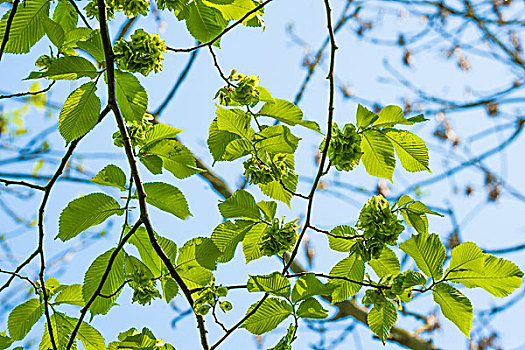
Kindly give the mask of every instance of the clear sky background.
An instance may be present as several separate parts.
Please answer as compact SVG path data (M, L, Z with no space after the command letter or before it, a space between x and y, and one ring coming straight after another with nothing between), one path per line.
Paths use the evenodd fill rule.
M449 99L460 100L476 99L476 92L486 93L506 85L515 72L482 57L470 56L471 72L460 71L431 40L419 50L412 68L402 66L402 51L395 47L376 46L356 38L354 23L337 33L336 75L339 83L348 85L354 93L382 105L402 104L402 99L411 95L403 86L384 80L391 77L384 64L384 59L421 88ZM275 0L265 9L266 30L238 27L223 38L221 50L216 50L220 64L226 73L235 67L240 73L260 75L260 84L274 96L292 101L307 71L302 64L305 49L293 43L285 29L292 23L295 31L315 52L327 36L323 2L319 0ZM487 204L487 194L483 187L483 172L470 168L447 180L423 187L421 200L437 209L454 209L462 241L472 241L485 248L499 248L525 242L524 204L504 191L499 202ZM61 181L53 192L47 211L46 232L46 249L49 262L58 257L67 261L49 265L46 277L55 277L63 284L81 283L89 263L98 255L114 246L119 234L120 220L115 220L112 227L95 227L67 243L54 241L59 214L68 202L82 194L99 191L118 196L117 190ZM181 140L208 165L213 163L206 144L207 130L214 116L214 94L223 84L207 50L201 50L187 79L161 117L161 121L182 129ZM112 308L108 316L97 316L92 322L108 342L130 327L150 327L156 336L183 350L199 349L198 336L193 317L185 317L173 326L172 321L178 314L162 300L155 300L149 308L130 303L132 293L126 287L118 300L121 306ZM217 207L220 197L198 176L180 181L169 174L151 177L142 169L144 180L166 181L180 187L188 200L193 216L184 222L152 207L151 216L156 231L181 245L192 237L209 235L221 219ZM368 176L361 165L351 173L337 174L334 169L326 179L326 190L317 192L312 223L321 228L330 229L339 224L354 224L362 205L379 180ZM433 174L409 174L397 168L390 190L396 196L412 184L439 174L470 156L463 143L454 148L431 135L440 123L436 115L428 114L430 121L414 130L427 141ZM108 153L113 163L127 169L122 150L112 145L111 135L116 129L114 118L108 117L81 142L78 152L84 156L82 163L89 172L96 174L108 161L96 158L98 153ZM5 55L0 65L0 90L12 92L26 91L32 82L24 81L36 58L49 51L49 41L45 38L25 56ZM189 58L189 54L166 52L163 72L140 78L149 93L149 110L155 110L165 97ZM36 228L19 230L7 215L0 213L0 229L13 253L10 257L5 249L0 251L0 267L8 269L15 267L36 245ZM407 9L385 13L375 12L381 3L369 0L363 18L381 19L373 33L375 37L395 40L400 33L416 33L426 24L420 19L399 15ZM485 159L484 164L506 179L519 192L525 192L523 156L525 141L520 137L504 153ZM318 69L300 104L306 119L315 120L326 130L328 88L325 59ZM263 258L245 265L240 247L232 263L218 266L217 283L241 284L246 282L247 274L267 274L279 269L282 263L274 258ZM525 302L521 300L509 310L497 315L491 324L499 332L503 349L525 349L522 332ZM303 139L296 154L296 170L301 177L298 191L306 192L316 171L315 151L323 138L312 131L296 127L292 131ZM479 132L511 121L509 114L503 113L497 118L490 118L483 108L454 114L450 121L462 141ZM443 349L464 349L468 341L449 321L443 318L429 295L418 298L408 305L409 310L421 312L438 311L442 329L434 333L434 342ZM189 47L195 45L183 23L172 20L169 13L160 13L164 29L160 33L170 47ZM312 271L326 272L345 255L329 251L326 238L311 232L309 236L316 251ZM57 123L58 110L46 111L33 108L24 117L30 133L17 139L17 144L22 145L38 131ZM384 349L365 326L356 325L343 342L333 349ZM234 309L224 321L232 325L259 296L239 291L230 291ZM216 164L213 169L234 189L242 183L242 160L232 163ZM0 192L0 199L7 201L20 217L31 219L38 208L39 194L27 202ZM355 122L356 104L337 93L335 119L340 124ZM5 330L8 309L24 298L25 289L18 288L8 294L0 296L0 331ZM240 329L223 345L222 349L257 349L255 337ZM478 290L462 290L473 302L475 310L486 309L505 302ZM41 174L52 173L64 150L63 140L57 132L48 137L58 156L47 156ZM293 349L308 349L319 342L319 336L303 322ZM471 153L480 154L502 142L512 130L471 143ZM60 104L79 83L60 81L48 95L48 100ZM35 161L2 165L2 160L13 156L5 148L0 151L0 172L29 172ZM444 242L453 229L453 221L449 217L430 220L430 230L439 234ZM277 215L291 219L304 216L305 202L294 198L291 210L281 203ZM326 323L328 341L338 337L354 322L349 319L335 323ZM138 21L132 29L143 28L149 32L159 32L159 22L151 15ZM277 330L264 337L264 347L271 347L285 333L288 323L284 322ZM0 112L9 113L21 106L20 101L1 100ZM523 251L504 256L525 269ZM110 27L111 37L115 36L125 19L118 14ZM419 324L411 318L400 318L399 325L413 331ZM524 105L516 104L505 112L523 116ZM333 1L334 18L338 18L345 1ZM209 320L210 339L216 339L221 333ZM469 198L462 194L466 185L474 185L475 191ZM361 193L346 189L335 182L366 189ZM43 328L41 322L31 333L38 341ZM513 11L523 14L524 2L516 1ZM177 298L175 304L181 310L188 309L183 298ZM34 265L24 270L25 275L33 276L38 268ZM254 186L247 188L259 199L264 198ZM385 349L399 349L397 345L388 343ZM411 231L406 229L401 238L407 239ZM2 136L0 144L5 147L9 142ZM78 309L71 307L71 316L78 315ZM3 3L0 12L4 13L8 7ZM102 229L108 230L105 236L99 236ZM298 258L305 264L302 252ZM512 295L522 294L523 288Z

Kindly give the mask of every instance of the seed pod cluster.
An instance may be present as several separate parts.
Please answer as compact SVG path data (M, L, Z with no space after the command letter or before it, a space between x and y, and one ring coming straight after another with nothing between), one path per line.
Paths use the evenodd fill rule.
M284 220L280 223L279 219L275 218L270 226L266 230L263 236L259 247L263 255L270 256L277 254L281 254L292 249L296 242L298 237L297 230L300 227L296 224L296 220L283 224Z
M332 128L332 135L327 153L332 165L336 167L337 170L342 171L349 171L358 165L362 154L361 149L361 137L357 132L356 127L350 123L345 125L342 131L338 127L337 123L333 123ZM324 140L320 146L323 151L325 142Z
M164 41L157 34L152 35L141 29L137 29L131 36L131 41L120 39L116 42L113 48L118 68L124 70L131 72L139 72L146 77L151 71L160 72L163 68L162 63L163 57L162 53L166 51L166 46Z

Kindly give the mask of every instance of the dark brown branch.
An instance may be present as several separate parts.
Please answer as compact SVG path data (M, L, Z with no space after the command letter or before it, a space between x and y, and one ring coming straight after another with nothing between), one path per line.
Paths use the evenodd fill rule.
M31 95L37 95L49 91L51 88L56 82L54 79L46 88L38 91L33 92L29 92L17 93L9 95L0 95L0 99L6 99L10 98L21 97Z
M4 183L6 186L13 185L19 185L42 191L46 190L45 189L45 187L43 186L32 184L24 181L20 181L3 179L0 178L0 182Z
M20 0L14 0L12 8L9 16L7 20L3 39L0 48L0 62L9 38L9 36L13 20L17 11L17 9Z
M119 31L119 32L115 40L115 41L120 39L124 37L133 25L138 18L139 17L135 17L131 18L128 18L124 24Z
M87 28L92 29L92 28L84 15L80 10L76 4L74 0L69 0L69 1L74 8L77 13L81 18L83 22L86 26Z

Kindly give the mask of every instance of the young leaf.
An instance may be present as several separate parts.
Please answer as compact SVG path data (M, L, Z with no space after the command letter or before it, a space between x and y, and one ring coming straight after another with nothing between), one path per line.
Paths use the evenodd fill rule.
M59 221L59 232L57 237L64 241L68 240L76 236L90 227L97 225L101 223L114 214L121 215L125 212L115 199L102 193L93 193L82 197L78 198L70 202L66 208L61 213Z
M245 234L243 241L243 252L245 256L246 263L258 259L262 256L259 246L260 243L268 226L264 223L257 223L250 228Z
M44 22L44 27L46 34L50 40L57 48L61 47L65 39L65 33L63 28L59 24L48 18L46 18Z
M271 117L284 123L293 126L302 123L303 113L301 109L291 102L285 100L279 99L272 99L272 100L264 104L260 111L257 113L258 115Z
M378 115L378 119L374 121L374 126L379 127L390 127L399 124L411 125L412 123L405 118L402 108L398 106L394 105L390 105L381 109Z
M221 214L225 219L232 218L260 219L260 212L256 202L253 196L248 192L239 188L232 196L228 198L223 202L219 203L218 207Z
M105 186L113 186L118 188L125 192L126 188L126 176L122 170L118 166L110 164L105 167L94 177L89 180L94 183Z
M183 220L192 215L189 210L185 196L178 188L166 183L160 182L143 183L146 194L146 202L156 207L161 210L168 212Z
M257 205L263 214L265 218L265 220L270 221L275 217L277 208L277 203L274 201L261 201L257 203Z
M89 324L83 321L82 322L79 329L77 334L77 338L81 341L83 345L86 350L105 350L106 348L104 339L98 330L93 327ZM77 319L64 316L70 320L72 326L74 327L78 321Z
M162 271L162 262L160 258L156 253L152 245L151 244L147 230L143 227L139 227L131 237L128 242L136 247L138 251L142 261L150 270L155 276L159 276Z
M246 0L218 1L208 1L204 0L203 2L208 6L218 9L221 13L225 20L239 20L246 15L249 11L253 10L256 6L252 0ZM255 13L245 19L243 23L248 21L256 15Z
M209 130L209 134L207 142L209 150L213 157L214 161L219 161L224 160L223 157L226 151L227 146L234 140L239 139L238 135L225 131L219 129L217 123L217 119L214 119L211 124Z
M121 287L125 280L124 265L124 253L121 249L116 255L111 266L109 273L99 294L105 295L106 297L97 296L89 308L91 315L102 314L106 314L115 303L114 303L121 291ZM99 256L92 262L84 277L84 283L82 289L82 293L84 301L89 301L97 289L108 266L111 256L116 249L112 248Z
M55 312L50 318L51 329L53 330L53 337L58 349L65 349L74 328L74 325L70 322L68 322L64 314L57 312ZM49 333L49 328L47 322L44 328L44 333L41 339L39 346L39 350L46 350L53 349L53 347ZM76 338L73 343L76 349Z
M410 172L426 171L430 172L428 150L424 141L419 137L408 131L392 129L388 129L385 134L390 140L394 147L403 167Z
M421 201L417 201L406 195L402 195L398 201L398 204L400 208L400 211L408 225L409 225L415 228L417 232L422 233L428 233L428 220L426 214L430 214L434 215L443 216L443 215L429 209Z
M304 318L325 319L328 315L328 311L323 308L319 301L314 298L310 297L302 302L299 306L297 310L297 316Z
M201 172L202 170L196 167L196 161L194 156L190 150L186 146L182 145L179 141L170 139L163 139L163 140L156 142L149 146L142 148L139 156L152 155L158 156L162 161L162 166L176 177L180 179L185 178L194 174Z
M266 292L276 296L289 297L291 288L290 283L287 278L278 272L273 272L272 274L264 275L250 276L247 284L247 288L249 292Z
M352 247L356 242L350 237L354 237L358 235L358 233L353 227L346 225L339 225L334 228L330 231L332 235L338 236L335 237L328 235L329 247L333 250L340 252L350 252ZM341 238L345 236L347 238Z
M217 120L217 126L219 130L224 131L235 134L243 138L250 140L253 136L253 131L250 127L250 122L251 118L250 115L239 109L229 109L219 108L216 110Z
M105 61L103 46L101 35L99 29L98 29L91 32L88 37L83 37L76 41L76 45L79 49L83 50L93 57L97 62L101 62Z
M63 28L64 32L68 32L76 28L78 20L78 14L75 9L73 5L67 0L58 0L57 5L53 13L53 21L59 24Z
M346 300L356 294L361 288L360 282L362 282L364 277L364 262L354 254L352 256L345 258L337 263L330 271L330 276L341 277L330 279L329 284L337 287L332 294L332 304Z
M64 104L59 116L59 129L60 133L68 143L74 140L82 137L88 132L97 124L100 112L100 99L95 95L96 89L96 82L89 82L79 87L70 94Z
M418 235L414 235L408 240L398 246L406 253L413 258L418 268L426 275L436 281L443 276L443 263L446 253L445 247L437 234L419 233Z
M368 262L374 271L378 276L378 277L382 278L390 274L400 274L400 263L396 255L393 250L387 247L384 247L382 253L378 259L372 259Z
M115 88L117 101L124 119L128 122L140 124L142 121L148 105L148 96L146 91L137 78L133 74L116 70L115 73Z
M60 304L66 304L75 305L83 307L85 306L85 302L82 295L82 286L79 284L74 284L72 285L61 286L60 293L55 299L54 303L55 305Z
M367 322L370 328L381 340L385 345L385 340L389 337L391 329L395 323L397 319L397 311L395 307L391 302L388 301L380 305L376 305L372 308L368 314L367 318Z
M30 52L31 47L35 45L45 34L44 23L49 16L50 2L47 0L25 0L18 7L9 32L9 39L5 47L4 52L18 54ZM5 13L0 22L0 38L4 38L7 23L11 10Z
M238 243L242 241L247 231L248 231L253 227L254 223L250 221L238 220L236 222L226 221L218 225L211 234L211 238L221 253L221 255L218 261L223 263L231 260L235 253Z
M293 154L297 148L300 139L292 134L289 128L283 125L275 125L264 129L255 135L255 145L258 151L262 152L266 152L270 154L283 153Z
M177 266L200 266L210 270L215 270L217 260L221 253L210 238L196 237L185 243L183 247L179 249L179 255L177 259Z
M10 313L8 317L8 327L10 338L16 340L21 340L26 336L34 325L41 317L44 311L44 306L39 299L35 298L34 299L30 299L15 307Z
M361 146L362 154L361 159L366 170L370 175L388 179L392 182L392 176L395 168L394 147L387 137L383 135L380 131L373 129L363 131L362 135Z
M168 276L164 276L161 280L161 285L163 293L162 294L164 299L168 304L178 293L178 285L177 283L172 277Z
M177 271L189 289L203 287L207 285L212 281L214 277L212 272L208 269L204 267L195 265L193 266L183 265L177 267Z
M202 43L209 42L222 32L226 28L227 22L222 16L222 14L216 9L205 5L202 0L195 0L186 6L186 11L188 11L188 16L186 19L186 25L188 30L193 37ZM218 40L214 45L218 46L219 42Z
M282 181L286 189L283 186L280 182L275 180L267 184L259 184L259 187L263 193L271 198L278 200L284 203L289 207L293 194L289 191L295 192L297 188L298 175L290 173L282 177ZM287 160L293 164L293 155L287 155Z
M507 260L496 257L492 255L483 253L474 243L468 242L459 245L453 249L450 267L446 271L446 280L456 283L460 283L469 288L473 288L480 287L496 297L505 297L521 286L523 273L515 264Z
M173 127L166 124L159 123L155 124L146 132L144 140L144 146L142 147L147 147L152 145L159 141L166 139L175 139L178 134L184 130L178 129Z
M294 287L292 291L291 299L293 303L303 300L316 295L330 295L336 287L336 285L330 284L325 284L321 282L317 279L313 273L307 273L296 280Z
M462 294L459 290L448 284L444 283L438 283L433 290L433 298L436 303L440 305L441 310L444 316L454 323L462 333L470 339L470 330L472 326L473 315L472 314L473 311L471 303L467 297Z
M377 114L372 112L365 107L359 104L357 109L356 116L356 120L357 126L360 130L364 130L365 129L377 120L379 117Z
M274 329L282 322L291 315L293 311L291 306L283 300L275 298L267 298L262 303L255 313L245 320L241 327L246 329L251 333L259 335L270 331ZM250 314L258 303L258 302L248 308L247 314Z
M4 332L0 332L0 349L5 349L9 348L14 341L14 339L11 339L8 335L7 337L6 331L2 331Z
M84 77L95 78L98 74L94 65L84 58L77 56L65 56L54 60L50 64L47 70L42 72L31 72L30 75L25 79L33 79L46 78L52 80L75 80Z

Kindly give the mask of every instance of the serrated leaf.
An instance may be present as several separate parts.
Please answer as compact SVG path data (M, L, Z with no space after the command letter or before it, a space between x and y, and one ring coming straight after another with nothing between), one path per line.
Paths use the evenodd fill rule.
M4 332L0 332L0 349L5 349L9 348L14 341L14 340L7 336L6 331L2 331Z
M56 312L50 317L51 328L53 331L53 336L56 345L58 349L65 349L73 330L74 326L71 322L68 322L64 314ZM53 349L53 347L49 333L49 329L47 322L44 328L44 333L41 339L39 346L39 350L46 350ZM76 342L76 338L73 342L72 350L77 350Z
M176 268L177 271L189 289L202 287L208 285L212 281L214 277L212 272L208 269L204 267L200 266L190 266L184 265Z
M44 21L44 27L46 34L50 40L57 48L61 47L65 39L65 34L64 30L61 26L61 25L48 18Z
M417 232L422 233L428 233L428 220L426 214L438 215L443 217L443 215L429 209L421 201L417 201L406 195L402 195L398 201L398 204L400 208L400 211L408 225L409 225L415 228Z
M239 189L231 196L224 201L218 204L218 207L221 214L225 219L232 218L260 219L260 212L256 202L253 196L248 192L244 190Z
M65 0L59 0L55 9L53 13L53 18L52 16L53 21L57 23L63 28L64 32L68 32L76 28L78 20L78 14L73 5L69 1Z
M98 74L94 65L84 58L77 56L65 56L53 60L46 71L40 72L31 72L29 76L25 79L35 79L46 78L52 80L75 80L84 77L95 78Z
M251 118L250 115L239 109L231 109L217 108L216 112L217 118L216 118L218 130L224 131L235 134L239 136L250 140L253 136L253 131L250 127L250 122Z
M221 253L221 255L218 261L223 263L230 261L233 257L238 243L242 241L247 231L250 230L254 223L249 221L237 220L236 222L226 221L218 225L211 234L211 238Z
M150 241L149 236L147 230L143 227L139 227L135 232L130 238L128 242L136 247L138 251L142 261L150 270L155 276L160 276L162 269L162 262L160 258L156 253Z
M217 247L210 238L196 237L185 243L183 247L179 249L179 255L177 259L177 266L200 266L210 270L215 270L216 266L217 260L221 253Z
M276 296L289 297L291 288L290 283L287 278L278 272L274 272L267 275L256 275L254 276L250 275L247 284L247 290L250 292L266 292Z
M241 327L246 329L251 333L259 335L270 331L274 329L282 322L291 315L293 311L291 306L283 300L275 298L267 298L262 303L255 313L245 320ZM255 307L259 302L251 305L247 312L248 315Z
M328 311L323 308L319 301L314 298L308 298L302 302L299 306L297 310L297 316L304 318L325 319L328 315Z
M143 156L139 156L139 159L141 162L152 174L157 175L162 173L162 159L159 157L155 155L147 155Z
M188 15L186 22L187 29L194 38L203 43L209 42L221 33L226 28L227 22L222 16L221 12L214 8L205 5L202 0L196 0L187 5L185 9ZM214 45L218 46L219 42L218 40Z
M70 202L66 208L61 213L59 221L59 232L56 237L64 241L68 240L76 236L90 227L97 225L101 223L114 214L121 215L125 212L115 199L102 193L93 193L88 195L78 198Z
M387 137L383 135L380 131L374 129L370 129L362 132L361 146L362 154L361 159L368 174L379 177L389 179L392 183L392 176L395 168L394 147Z
M469 299L458 290L449 284L443 283L438 283L433 290L433 299L439 305L444 316L455 324L463 334L470 339L470 330L472 326L473 315L472 314L473 310Z
M359 129L363 130L369 126L376 121L379 117L377 114L372 112L365 107L359 104L357 109L356 116L356 124Z
M176 177L180 179L185 178L194 174L201 172L202 170L196 167L196 161L194 155L186 146L182 145L179 141L170 139L164 139L154 143L150 146L141 149L141 153L140 156L151 155L157 155L162 161L162 166Z
M105 167L94 177L89 180L94 183L105 186L111 186L116 187L124 191L126 190L126 176L122 170L117 165L110 164Z
M260 243L267 227L266 223L257 223L250 228L245 234L243 241L243 252L245 256L246 263L259 258L262 256L259 246Z
M219 129L217 123L217 119L214 119L211 124L209 130L209 134L207 142L209 150L213 157L215 161L219 161L223 160L223 156L225 153L227 146L233 141L240 137L230 132L224 131Z
M443 276L443 263L446 253L445 247L437 234L419 233L418 235L414 235L408 240L400 244L400 248L411 257L413 258L418 268L426 275L436 281Z
M10 338L16 340L21 340L26 336L34 325L41 317L44 311L44 306L39 299L33 298L35 299L30 299L15 307L9 314L7 322Z
M279 181L275 180L267 184L259 184L259 187L263 193L271 198L275 199L284 203L289 207L293 194L289 191L295 192L297 188L298 177L295 173L291 172L281 178L282 183L286 186L286 190L283 186ZM286 154L284 159L289 168L293 170L294 168L294 156L291 154Z
M383 304L379 305L375 305L368 314L367 318L367 322L371 330L382 340L383 344L385 344L385 340L390 336L390 330L395 323L397 319L397 311L395 307L391 302L388 301Z
M358 233L353 227L346 225L339 225L332 229L330 233L339 237L335 237L328 235L329 247L333 250L340 252L350 252L352 247L355 243L355 240L351 238L358 235ZM338 238L340 237L347 237L345 238Z
M229 21L232 20L239 20L246 15L249 11L253 10L256 6L252 0L242 0L224 1L220 3L217 1L209 1L203 0L204 4L210 7L213 7L220 11L225 20ZM255 16L256 12L250 16L246 18L243 22L244 23L248 21Z
M284 100L275 98L270 101L264 104L260 111L257 113L258 115L271 117L284 123L293 126L302 123L303 113L301 109L291 102Z
M318 280L313 273L307 273L297 279L292 290L291 299L293 303L303 300L316 295L330 295L337 286L333 284L325 284Z
M381 109L378 114L378 118L373 122L374 126L378 127L390 127L399 124L409 125L414 124L407 120L404 115L402 108L398 106L393 105L389 105Z
M402 165L407 171L412 172L426 171L430 172L428 150L424 141L414 134L408 131L392 129L388 129L385 134L390 140L394 147L398 157L400 160Z
M292 134L289 128L283 125L275 125L264 129L255 135L255 145L258 151L262 152L266 152L270 154L284 153L293 154L297 148L300 138L299 138Z
M275 217L277 208L277 203L274 201L261 201L257 203L257 205L263 214L265 218L265 220L270 221Z
M164 299L168 304L178 293L178 285L176 281L170 276L164 276L161 280L161 285L163 293L162 294Z
M452 256L450 265L445 274L447 280L456 283L460 283L469 288L481 287L491 294L497 297L505 297L521 286L522 282L523 272L513 263L507 260L496 257L492 255L483 253L474 243L466 242L459 245L452 250Z
M114 304L121 290L120 289L125 280L124 265L124 253L121 249L115 256L107 278L100 292L105 297L97 296L89 309L92 316L99 314L106 314ZM84 277L84 283L82 289L83 300L89 301L96 291L107 268L111 257L115 250L114 247L99 256L92 262Z
M159 123L154 125L150 128L149 128L144 137L144 146L142 147L147 147L159 141L166 139L175 139L178 134L184 130L178 129L166 124Z
M30 52L31 47L35 45L45 34L44 23L49 16L50 2L47 0L27 0L20 3L18 7L10 28L9 35L9 39L5 47L4 52L18 54ZM4 38L7 22L12 10L8 10L5 14L0 22L0 38Z
M92 129L98 122L100 111L100 101L96 94L96 82L88 82L75 90L69 95L64 104L59 116L59 131L67 143L82 137Z
M166 183L160 182L143 183L146 194L146 202L156 207L161 210L168 212L183 220L192 215L189 210L187 201L183 193L176 187Z
M372 268L379 278L382 278L390 274L400 274L400 263L396 255L393 250L387 247L384 247L379 258L375 259L371 259L368 263Z
M332 304L346 300L356 294L361 288L360 282L362 282L364 277L364 262L354 254L352 256L345 258L337 263L331 270L329 275L335 277L343 277L339 279L334 278L330 280L329 284L337 287L332 294Z
M116 70L115 73L115 88L117 101L121 111L122 115L127 122L139 124L140 125L142 121L148 105L148 96L146 91L137 78L133 74Z
M76 45L79 49L83 50L92 56L97 62L101 62L105 61L105 57L104 53L102 40L99 29L98 29L91 32L87 38L82 38L76 41Z
M61 286L60 293L55 299L54 304L68 304L75 305L83 307L85 306L85 302L82 295L82 285L78 284L71 285Z

